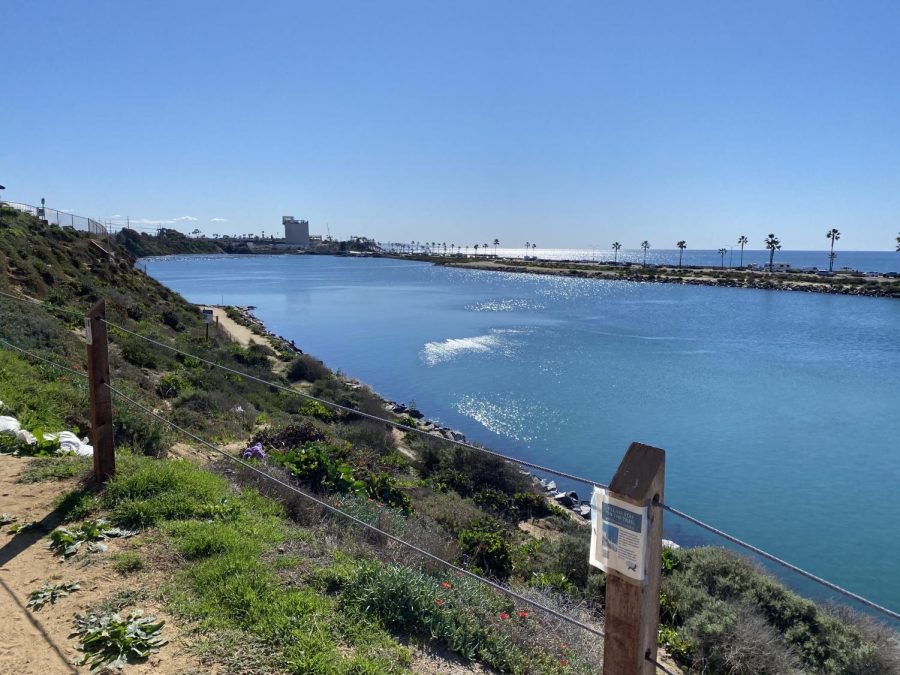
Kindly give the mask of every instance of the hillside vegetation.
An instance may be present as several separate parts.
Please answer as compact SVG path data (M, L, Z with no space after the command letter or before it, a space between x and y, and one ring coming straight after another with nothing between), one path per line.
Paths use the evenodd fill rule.
M538 494L530 478L505 462L417 434L399 434L387 425L308 400L303 393L396 421L373 391L339 377L309 355L297 355L282 344L242 346L213 330L207 343L200 310L135 268L133 254L115 242L107 252L81 233L46 226L11 209L0 209L0 289L43 301L38 306L0 297L0 338L81 371L85 366L82 314L99 299L105 299L110 322L260 378L294 388L296 393L256 383L160 348L111 327L110 365L113 384L170 420L234 454L259 443L250 461L259 469L316 494L327 503L449 561L500 581L526 596L601 628L605 576L587 565L588 528ZM505 672L598 672L602 657L598 638L415 554L381 535L364 530L248 470L238 468L186 439L137 409L114 399L115 438L119 460L119 475L101 491L85 484L59 498L60 509L73 525L101 517L136 532L147 545L120 562L134 584L147 569L165 570L167 583L149 593L177 618L177 629L190 637L198 662L228 672L398 673L421 670L424 647L437 645L462 658ZM664 557L662 641L689 673L899 673L894 634L857 616L825 610L791 592L745 560L718 548L667 551ZM89 407L83 380L0 346L0 400L27 428L89 430ZM29 481L85 475L89 465L72 457L30 459Z

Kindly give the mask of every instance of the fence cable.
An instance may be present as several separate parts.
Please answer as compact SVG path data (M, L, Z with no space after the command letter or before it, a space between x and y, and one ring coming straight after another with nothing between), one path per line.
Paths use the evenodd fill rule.
M736 545L754 553L803 577L819 584L833 591L898 621L900 621L900 614L820 577L740 539L708 524L684 512L665 504L660 504L663 509L691 523Z
M384 418L302 392L287 386L249 374L184 351L172 346L130 330L104 319L105 323L111 327L160 347L239 376L319 403L329 407L392 426L398 429L419 434L426 437L487 455L539 471L577 482L606 489L607 485L589 479L520 459L468 443L438 436L428 431Z
M471 444L436 436L428 431L383 418L317 397L274 382L269 381L189 353L130 330L104 319L107 325L155 345L247 379L291 393L343 411L386 424L402 430L412 432L453 445L488 455L539 471L592 486L608 489L608 485L513 457ZM669 505L660 503L661 508L733 544L856 602L896 621L900 621L900 613L892 610L810 572ZM29 355L83 377L87 376L44 359L3 340L4 343ZM40 305L45 304L33 299L11 295L0 291L0 295Z
M111 385L107 385L111 391L127 402L188 437L194 441L272 482L273 482L328 510L393 541L456 572L478 581L494 589L579 628L583 629L600 637L604 636L603 632L534 600L528 598L491 580L487 579L443 559L423 549L339 509L325 501L303 491L291 484L267 473L261 469L231 454L171 421L163 417L151 409L129 397Z

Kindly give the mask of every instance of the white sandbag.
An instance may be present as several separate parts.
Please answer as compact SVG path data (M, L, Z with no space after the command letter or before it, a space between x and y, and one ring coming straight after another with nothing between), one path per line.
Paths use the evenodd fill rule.
M0 433L5 432L15 433L19 431L21 427L19 422L16 418L8 416L0 416Z
M33 434L26 430L20 429L16 434L16 438L21 442L31 445L36 444L37 440Z
M92 456L93 452L92 446L88 444L87 439L81 440L73 433L69 431L63 431L58 433L44 434L44 440L58 440L60 446L59 453L64 454L73 453L77 455L86 456Z

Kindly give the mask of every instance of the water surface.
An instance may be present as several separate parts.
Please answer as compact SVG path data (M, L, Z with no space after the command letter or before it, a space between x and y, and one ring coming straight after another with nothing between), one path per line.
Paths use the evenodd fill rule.
M496 449L607 483L631 440L656 445L667 450L666 501L839 584L899 611L900 509L896 495L900 474L900 301L851 296L593 280L461 270L395 260L300 256L214 256L149 259L148 272L193 302L251 305L272 330L394 400L414 402L429 415ZM676 539L693 541L697 533L667 515L667 532Z

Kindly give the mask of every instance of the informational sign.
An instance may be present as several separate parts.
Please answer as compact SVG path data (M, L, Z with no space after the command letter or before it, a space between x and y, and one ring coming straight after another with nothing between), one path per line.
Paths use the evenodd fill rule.
M616 571L629 578L641 583L646 581L646 571L648 536L648 508L635 506L610 495L607 490L594 487L591 504L591 515L592 529L589 562L605 572Z
M212 309L201 309L202 313L205 323L209 324L214 322L214 314Z

